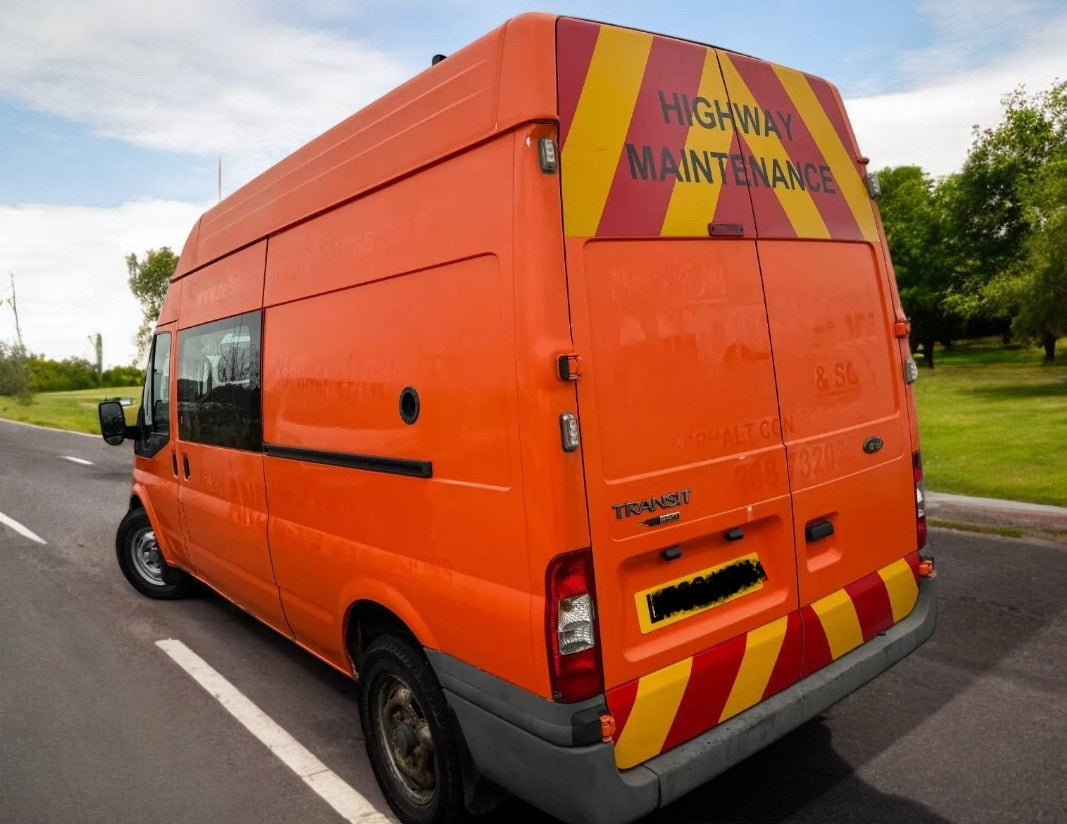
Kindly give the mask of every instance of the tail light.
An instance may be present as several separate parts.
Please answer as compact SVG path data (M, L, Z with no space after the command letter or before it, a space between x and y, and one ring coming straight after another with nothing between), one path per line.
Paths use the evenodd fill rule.
M552 692L554 700L567 703L579 701L603 692L603 675L596 619L592 556L589 549L557 556L549 563L546 579L546 635Z
M921 452L913 452L913 473L915 489L916 507L916 523L917 551L926 547L927 537L926 499L921 458Z

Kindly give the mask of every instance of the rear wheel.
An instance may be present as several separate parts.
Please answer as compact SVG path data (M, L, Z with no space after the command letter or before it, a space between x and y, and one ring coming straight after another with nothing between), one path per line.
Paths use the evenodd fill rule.
M168 566L163 558L151 523L144 509L132 509L124 518L119 527L116 538L116 549L119 566L124 575L134 588L148 597L158 599L175 599L183 597L191 586L192 580L184 571Z
M456 735L444 695L421 649L408 637L387 633L374 640L366 650L358 680L360 713L368 755L377 779L390 806L404 824L444 824L455 820L463 807L463 787Z

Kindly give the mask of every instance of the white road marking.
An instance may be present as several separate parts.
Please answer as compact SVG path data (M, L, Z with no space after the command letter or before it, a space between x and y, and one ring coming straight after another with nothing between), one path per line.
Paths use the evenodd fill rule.
M13 530L23 536L42 545L46 545L46 541L40 537L23 525L0 512L0 522Z
M64 456L58 456L62 459L77 464L89 466L93 465L92 461L87 460L76 457L63 455Z
M164 652L213 697L238 721L348 822L363 824L376 824L380 822L394 822L393 818L379 813L370 802L331 770L228 681L181 641L173 638L155 642Z

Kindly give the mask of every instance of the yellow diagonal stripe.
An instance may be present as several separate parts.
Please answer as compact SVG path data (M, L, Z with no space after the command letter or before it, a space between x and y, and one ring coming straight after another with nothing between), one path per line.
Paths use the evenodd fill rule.
M640 678L635 704L617 743L615 755L617 766L622 769L634 766L658 754L662 748L681 701L692 670L692 657L679 662Z
M775 65L774 70L831 170L834 178L854 217L864 239L868 241L877 241L878 237L871 201L865 184L860 177L855 165L855 160L846 149L806 78L798 71Z
M895 624L911 612L917 600L918 594L918 588L912 571L906 559L902 559L879 570L879 574L884 582L889 596Z
M712 222L723 183L716 171L713 184L675 182L661 231L663 236L705 236L708 230L707 223ZM686 151L691 149L697 152L728 152L734 135L733 131L720 129L709 130L695 122L688 130L685 146ZM707 100L725 100L727 96L715 51L709 48L706 53L697 95Z
M818 616L828 640L832 658L836 659L860 645L863 641L862 632L854 604L846 591L841 589L811 604Z
M565 231L568 236L593 236L596 232L621 154L652 44L652 35L608 26L601 26L587 75L561 157L562 185Z
M749 632L746 641L746 649L741 666L719 720L722 721L747 709L760 701L769 681L783 644L787 630L788 620L787 616Z
M798 187L792 189L782 186L773 189L799 238L830 238L829 231L810 193ZM725 52L719 52L720 59L731 103L758 109L762 108ZM754 155L766 157L768 163L776 159L784 166L790 161L788 152L778 136L749 134L743 136Z

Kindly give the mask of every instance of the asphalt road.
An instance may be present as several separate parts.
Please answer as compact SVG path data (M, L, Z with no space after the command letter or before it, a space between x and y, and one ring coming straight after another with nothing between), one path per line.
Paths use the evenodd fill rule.
M174 603L144 600L127 585L115 565L113 535L128 500L130 449L107 447L101 440L0 422L0 511L47 541L39 545L0 523L0 822L340 822L338 815L154 645L170 637L183 641L374 806L386 810L363 751L352 683L210 592ZM941 580L941 617L935 637L916 653L815 720L646 821L939 822L1067 821L1067 548L1050 544L935 530L931 534ZM545 821L544 815L511 800L484 822Z

